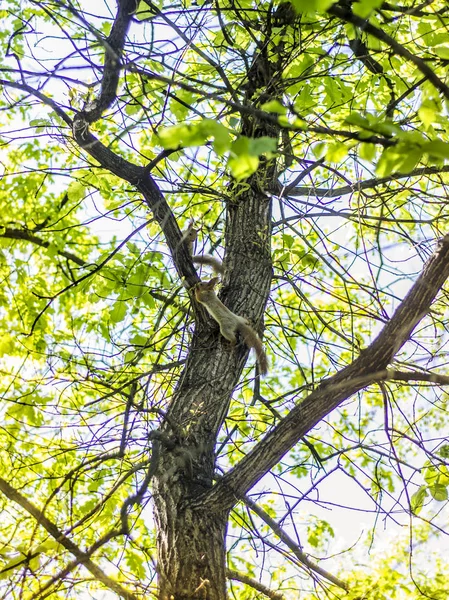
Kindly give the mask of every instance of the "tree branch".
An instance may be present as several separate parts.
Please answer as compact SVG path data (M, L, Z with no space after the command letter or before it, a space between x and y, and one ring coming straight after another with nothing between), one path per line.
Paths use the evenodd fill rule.
M245 584L260 592L269 598L273 600L284 600L285 597L282 593L273 591L269 588L253 578L236 571L227 568L226 573L227 577Z
M413 63L430 82L449 100L449 88L435 73L427 64L424 60L416 56L390 36L383 30L373 25L366 20L356 15L348 8L335 4L326 11L330 14L337 17L348 23L350 23L379 40L385 43L398 55Z
M10 239L27 241L42 247L45 248L50 248L51 242L43 240L39 237L26 230L23 230L11 228L7 228L0 234L0 238L5 238ZM71 261L80 266L85 266L88 264L84 260L69 252L61 250L56 250L57 254Z
M416 169L409 173L395 173L387 177L379 178L375 178L363 181L359 181L349 185L338 188L322 188L311 186L299 186L288 190L287 197L311 196L331 198L338 197L356 192L361 190L374 188L381 185L402 179L449 172L449 165L441 167L425 167ZM280 187L279 194L283 193L283 188Z
M73 123L69 116L62 110L56 102L38 90L24 83L16 83L8 80L0 79L0 85L20 90L34 96L43 102L43 104L50 106L55 112L65 123L71 127Z
M9 499L23 508L29 514L60 544L67 550L73 554L79 563L86 567L91 574L99 581L108 588L127 600L137 600L136 596L121 586L122 585L110 577L90 559L89 555L81 550L78 546L62 533L56 525L51 521L33 504L7 482L2 478L0 478L0 491Z
M187 36L184 33L175 23L168 18L164 11L162 11L150 0L143 0L150 7L154 14L162 18L175 32L185 43L188 48L192 48L201 58L216 70L224 83L231 97L235 99L236 95L234 87L229 80L222 66L215 61L199 47Z
M381 145L383 147L392 147L397 144L397 140L374 134L368 137L364 137L361 133L347 130L341 130L315 125L310 125L306 120L301 117L301 125L294 124L284 125L279 124L279 119L278 115L256 108L252 105L247 105L239 103L223 98L222 93L215 92L205 93L196 87L179 81L176 81L162 75L156 74L137 67L132 63L126 67L129 71L137 73L141 76L160 81L180 88L202 97L218 100L243 116L249 116L276 127L290 131L312 132L333 137L338 136L364 143L369 143ZM295 108L292 104L289 108L296 114Z
M254 512L266 523L279 538L293 553L296 557L307 569L320 575L335 585L345 590L348 590L348 585L343 581L320 567L308 558L308 556L303 552L299 546L283 529L277 522L273 519L260 507L247 496L244 496L242 499L250 508Z
M438 14L443 14L448 11L446 6L437 11L433 12L426 12L421 9L431 4L434 0L426 0L416 7L410 7L397 5L395 6L388 2L383 2L380 7L380 10L385 11L398 12L404 15L408 15L424 17L431 17Z
M305 435L320 421L345 400L365 387L378 380L379 372L384 372L395 355L409 338L414 329L428 312L432 303L449 275L449 234L441 240L437 249L425 265L420 275L389 321L370 345L349 365L331 377L322 381L318 388L305 398L248 454L215 485L210 492L203 495L202 499L215 508L229 509L258 481Z
M44 248L48 248L52 243L43 239L26 230L15 229L11 228L5 228L4 232L0 234L0 238L28 241ZM188 314L189 309L177 302L175 298L172 297L153 289L149 289L148 292L152 297L166 304L175 306L179 310L185 314ZM57 254L69 260L82 267L85 267L92 264L82 259L73 253L62 250L56 250ZM93 271L89 274L92 275Z
M104 168L136 187L142 194L147 204L163 232L171 252L174 264L181 279L185 281L190 288L200 280L194 268L187 245L182 239L182 235L175 217L154 179L148 174L145 168L134 164L115 153L99 141L90 131L82 113L78 113L74 120L73 132L74 138L78 145L94 158Z
M439 385L449 385L449 376L436 373L414 372L405 372L393 369L388 369L379 373L376 379L378 381L384 380L389 381L403 381L407 382L409 381L433 383Z
M91 123L99 119L104 111L112 105L116 98L120 72L122 66L120 61L122 56L127 33L134 13L137 6L136 0L118 0L118 4L117 13L109 35L106 40L100 40L105 50L105 56L103 73L100 94L90 108L84 111L84 116L87 122Z
M187 245L182 241L182 235L177 222L167 202L153 178L149 175L145 168L134 164L115 153L99 141L89 130L85 114L81 112L76 115L73 124L73 136L78 145L99 162L101 166L136 187L142 194L147 204L163 232L171 252L172 258L180 278L186 282L189 288L193 286L200 280L194 268ZM68 125L72 125L72 121L53 100L26 84L19 84L0 79L0 84L25 91L33 95L52 108Z
M137 6L137 0L117 0L117 13L112 26L108 37L106 38L93 26L89 23L82 13L77 10L70 2L64 7L78 19L89 31L103 47L105 51L105 55L100 92L95 101L90 103L89 105L83 112L85 118L88 123L92 123L100 118L104 111L112 105L116 98L120 72L123 67L121 60L128 30Z

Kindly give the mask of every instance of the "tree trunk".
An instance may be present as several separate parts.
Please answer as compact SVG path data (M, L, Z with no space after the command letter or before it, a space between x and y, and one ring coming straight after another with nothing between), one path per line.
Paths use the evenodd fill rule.
M183 501L179 494L183 487L181 483L177 485L164 485L163 493L155 495L155 511L157 530L159 593L160 600L226 600L226 548L225 539L228 514L216 514L209 510L193 507L189 501Z

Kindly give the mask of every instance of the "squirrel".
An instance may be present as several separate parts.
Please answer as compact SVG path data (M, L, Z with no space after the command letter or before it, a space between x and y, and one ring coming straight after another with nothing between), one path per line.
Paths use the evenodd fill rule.
M237 343L236 334L237 331L241 334L248 348L254 348L261 374L266 375L268 371L268 360L261 340L256 332L250 325L246 319L233 313L219 300L214 290L214 288L219 281L219 277L214 277L210 281L200 282L195 286L195 296L197 301L205 306L207 310L212 317L219 325L222 336L234 345Z
M224 274L224 269L222 263L219 259L209 254L199 255L193 255L194 247L198 234L199 229L194 227L194 221L190 220L188 227L183 233L182 240L187 243L190 254L191 254L193 263L203 265L211 266L214 272L218 274Z

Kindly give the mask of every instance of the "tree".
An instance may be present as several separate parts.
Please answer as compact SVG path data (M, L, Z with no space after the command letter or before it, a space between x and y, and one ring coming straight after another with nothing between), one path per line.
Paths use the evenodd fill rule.
M445 1L396 4L376 1L208 2L161 4L118 0L118 6L45 0L9 1L1 11L6 25L0 35L5 60L1 68L2 150L2 390L3 405L1 496L3 597L40 598L95 594L105 588L125 599L149 597L157 588L159 599L226 599L227 578L236 582L241 598L309 590L311 597L343 597L353 584L351 565L341 575L323 567L318 555L333 536L333 524L317 517L298 533L295 522L308 499L318 503L322 484L342 474L366 493L379 519L409 525L412 549L416 522L440 528L439 511L448 498L448 448L444 435L449 377L445 374L448 321L444 285L449 273L449 241L446 215L449 88L446 82L449 9ZM192 219L200 229L196 254L207 251L224 259L220 300L237 315L244 316L263 337L271 365L263 380L244 342L232 347L192 292L199 281L209 278L207 266L196 271L183 233ZM413 584L414 562L403 571ZM434 587L428 587L428 597L438 597ZM285 563L276 568L277 551Z

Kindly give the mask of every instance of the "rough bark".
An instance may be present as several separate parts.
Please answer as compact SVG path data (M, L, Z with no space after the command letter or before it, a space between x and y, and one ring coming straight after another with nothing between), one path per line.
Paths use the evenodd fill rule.
M233 349L220 335L217 324L201 311L196 327L186 366L163 426L163 432L175 439L175 449L163 449L153 488L156 520L159 526L158 543L158 564L161 596L165 599L171 596L174 600L204 598L211 600L224 600L226 596L225 530L230 505L224 511L217 502L218 511L209 503L202 505L196 501L212 488L214 469L214 449L218 433L227 413L232 393L240 377L249 352L243 345ZM261 323L269 294L272 275L271 250L271 198L267 190L272 189L277 178L275 161L262 160L258 172L241 184L230 181L226 217L224 275L220 298L232 311L247 318L261 332ZM260 89L271 82L273 98L278 95L272 67L262 52L256 58L250 70L250 90ZM267 136L278 139L280 128L274 124L247 114L242 119L242 135L256 137ZM248 103L252 92L247 92Z
M227 413L232 393L240 377L248 355L247 349L242 346L233 349L220 335L217 324L209 318L205 323L202 319L196 327L186 366L162 430L174 441L174 448L164 448L154 485L155 514L158 525L158 559L161 595L164 599L171 596L176 600L187 598L207 598L211 600L222 600L226 598L225 583L225 531L228 511L216 511L208 504L206 510L195 500L212 486L214 467L214 447L217 435ZM229 211L227 237L232 251L228 256L226 282L221 298L231 310L248 318L257 326L263 313L270 289L271 271L269 240L271 205L266 195L250 188Z
M158 556L159 591L159 600L183 600L200 599L221 600L226 597L226 546L225 542L227 518L228 514L201 509L191 509L188 504L177 497L177 491L180 487L170 478L164 484L160 484L159 490L164 499L163 507L159 504L156 513Z

